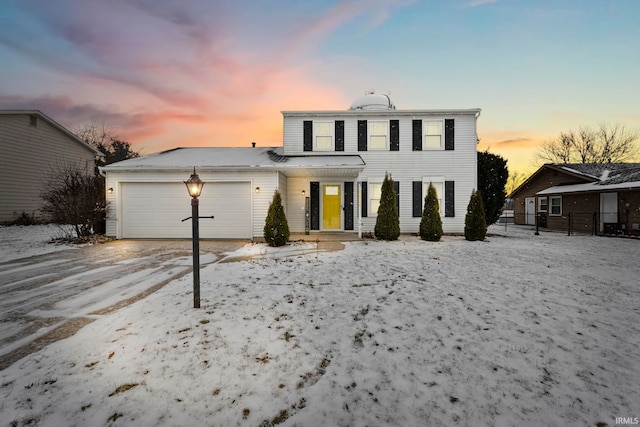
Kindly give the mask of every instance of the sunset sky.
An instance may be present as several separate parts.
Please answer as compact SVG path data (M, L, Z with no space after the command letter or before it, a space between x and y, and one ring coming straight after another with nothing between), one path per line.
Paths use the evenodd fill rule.
M399 109L482 108L478 123L480 147L507 158L510 170L532 172L537 144L562 131L605 122L640 128L640 0L432 0L257 1L207 0L179 1L157 0L4 0L0 6L0 109L38 109L72 130L91 121L102 123L144 155L179 146L249 146L253 140L260 146L282 145L282 110L345 109L367 90L388 94Z

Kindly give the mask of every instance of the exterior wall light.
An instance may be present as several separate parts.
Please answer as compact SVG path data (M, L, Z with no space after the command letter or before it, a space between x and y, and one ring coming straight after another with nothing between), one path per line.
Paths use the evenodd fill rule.
M260 191L260 187L256 187L255 189L255 193L259 193Z
M111 186L110 188L107 189L107 194L113 194L114 190Z
M305 196L306 195L306 191L304 190L302 190L301 193L302 196Z

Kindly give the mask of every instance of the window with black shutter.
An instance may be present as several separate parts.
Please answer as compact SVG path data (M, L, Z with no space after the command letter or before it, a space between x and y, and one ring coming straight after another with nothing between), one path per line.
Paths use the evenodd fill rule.
M422 151L422 120L412 120L412 151Z
M335 151L344 151L344 121L342 120L336 120L335 123Z
M390 120L390 151L399 151L399 120Z
M367 120L358 120L358 151L367 151Z
M445 181L445 217L455 217L455 185L454 181Z
M454 137L455 133L454 126L454 119L445 119L445 150L454 150Z
M303 151L313 151L313 121L303 121Z

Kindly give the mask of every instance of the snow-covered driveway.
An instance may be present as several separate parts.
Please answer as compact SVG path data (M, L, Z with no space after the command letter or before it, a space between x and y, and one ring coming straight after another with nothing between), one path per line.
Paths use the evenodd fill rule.
M105 244L72 249L48 248L56 251L40 255L18 258L0 261L0 370L5 368L20 358L54 341L69 336L98 317L111 312L143 297L191 271L192 259L188 241L116 241ZM219 259L221 251L218 246L204 243L205 248L201 256L201 265L205 266Z

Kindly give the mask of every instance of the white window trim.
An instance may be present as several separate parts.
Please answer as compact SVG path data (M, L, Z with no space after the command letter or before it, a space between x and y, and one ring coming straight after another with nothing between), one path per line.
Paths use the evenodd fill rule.
M423 191L422 194L421 208L421 212L424 212L424 203L428 192L429 184L432 183L437 183L441 184L442 188L442 192L441 197L439 201L439 206L440 216L444 218L445 190L445 178L442 176L438 176L434 177L423 177L422 180L423 185L422 186Z
M367 120L367 147L369 151L388 151L390 148L390 122L387 120ZM371 136L381 136L379 135L373 135L371 130L374 123L384 123L386 127L385 142L385 148L373 148L371 141Z
M383 178L369 180L367 184L367 196L368 200L366 201L369 217L377 217L378 213L377 214L377 209L373 211L371 202L373 198L372 197L373 193L372 188L373 185L380 185L382 191ZM380 194L381 196L381 191ZM380 199L375 199L378 200Z
M543 212L547 213L549 210L549 201L547 197L545 196L543 197L538 197L538 207L537 211L539 212ZM542 206L541 200L542 202L544 199L547 203L546 204L546 210L542 210L541 206Z
M562 196L551 196L549 197L548 210L548 215L551 216L561 216L562 214ZM559 213L552 213L553 201L555 199L559 199L560 201L559 206L560 210Z
M428 151L430 150L435 151L444 150L444 119L428 119L430 120L424 119L422 125L423 130L422 141L422 151ZM428 137L427 130L428 126L426 124L430 122L440 122L441 129L440 138L440 146L436 148L437 147L427 147L426 145L427 135Z
M326 152L334 151L335 147L335 122L333 121L321 120L323 121L317 121L313 120L313 151ZM318 133L317 128L317 124L330 124L330 130L331 143L329 148L319 148L317 142ZM321 136L326 136L325 134Z

